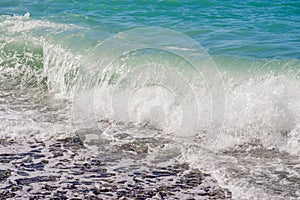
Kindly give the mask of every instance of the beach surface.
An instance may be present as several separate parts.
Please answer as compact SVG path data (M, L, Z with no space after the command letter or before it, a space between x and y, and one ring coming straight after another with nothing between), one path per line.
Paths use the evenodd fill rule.
M231 192L227 189L220 187L215 179L209 174L190 168L188 164L173 163L163 166L151 165L138 158L122 161L112 160L100 158L92 155L93 153L84 147L82 141L77 137L54 141L25 143L18 143L14 141L9 141L1 140L0 149L2 153L0 155L1 166L0 173L0 198L3 199L116 199L231 199Z

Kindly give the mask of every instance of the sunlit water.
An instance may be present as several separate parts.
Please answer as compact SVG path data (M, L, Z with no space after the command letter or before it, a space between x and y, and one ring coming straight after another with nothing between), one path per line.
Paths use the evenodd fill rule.
M83 2L51 1L43 3L0 1L0 137L20 141L43 141L66 138L77 134L88 148L101 158L114 161L136 159L156 165L175 162L188 162L191 166L210 173L218 180L220 185L230 189L235 199L296 199L300 197L300 155L300 101L299 61L300 43L299 38L300 4L295 1L264 2L238 1L221 2L211 1L160 1L150 2L110 1L99 3L93 1ZM222 117L222 125L218 131L216 141L210 128L213 110L210 89L203 80L193 73L190 63L175 55L155 49L149 49L130 52L117 59L108 71L90 71L89 64L95 60L90 54L100 42L117 33L135 28L154 26L175 30L192 38L201 45L212 57L222 78L222 83L224 98L224 111ZM88 79L91 73L97 77L105 77L102 83ZM198 115L192 114L194 97L197 97ZM117 106L126 104L130 118ZM160 84L174 87L175 95ZM149 80L155 81L159 80L160 85L149 85ZM197 129L193 130L195 118L199 123ZM161 40L155 40L162 45L165 41L163 34ZM180 72L182 76L170 73L171 71ZM185 110L189 111L187 115L181 114ZM184 46L179 40L178 47ZM128 99L123 98L131 92ZM194 90L187 90L189 85ZM188 52L182 48L178 51ZM184 121L182 116L187 116Z

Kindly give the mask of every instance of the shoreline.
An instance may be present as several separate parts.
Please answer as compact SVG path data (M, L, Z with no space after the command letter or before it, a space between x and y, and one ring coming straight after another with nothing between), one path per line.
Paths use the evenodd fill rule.
M12 199L83 199L181 199L231 199L231 192L227 189L220 187L215 179L209 174L203 173L196 169L191 169L188 164L171 163L164 166L158 166L143 162L137 162L134 160L128 160L124 162L119 162L115 160L108 160L91 155L78 137L61 140L41 142L30 142L18 143L14 141L10 141L0 140L0 150L7 153L0 153L0 199Z

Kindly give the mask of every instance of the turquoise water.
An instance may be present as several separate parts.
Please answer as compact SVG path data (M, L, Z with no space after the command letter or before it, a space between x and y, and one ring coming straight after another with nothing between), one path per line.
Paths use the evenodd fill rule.
M1 0L0 5L0 78L1 106L0 138L12 138L16 140L37 138L46 140L50 137L61 137L62 132L69 134L79 134L84 142L89 136L102 138L86 144L86 146L95 146L99 149L115 149L114 145L129 142L119 138L116 132L125 130L131 137L139 137L138 132L142 133L150 138L163 137L164 141L172 141L166 145L155 145L147 160L163 155L179 162L187 162L192 166L211 173L221 185L230 189L235 199L299 199L300 167L300 91L300 3L296 1L218 1L201 0L181 1L69 1L57 0L41 2L37 1L13 1ZM63 99L64 106L58 105L60 109L40 110L45 104L53 107ZM36 120L43 115L42 121ZM27 98L21 98L25 92ZM65 121L72 125L70 129ZM100 150L99 155L106 154ZM48 98L40 98L43 94Z
M46 20L59 23L72 24L89 28L95 31L103 32L110 35L133 28L153 26L168 28L186 34L196 40L208 50L210 54L217 55L223 54L234 56L243 56L259 58L292 58L299 59L299 51L300 46L299 39L300 3L296 1L236 1L228 1L224 2L214 1L106 1L48 1L44 2L32 1L7 1L5 0L0 2L0 13L7 15L24 15L24 13L29 12L32 18ZM94 35L98 40L99 35Z

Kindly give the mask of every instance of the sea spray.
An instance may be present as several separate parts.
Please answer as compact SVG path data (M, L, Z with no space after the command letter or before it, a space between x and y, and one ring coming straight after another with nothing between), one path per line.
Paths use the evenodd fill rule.
M142 9L146 6L120 7L121 2L109 5L113 7L119 15L108 14L104 8L101 14L93 11L77 14L41 11L40 16L33 12L29 17L26 10L18 16L0 15L1 109L1 138L10 138L27 141L46 141L52 138L67 138L75 133L81 136L87 147L93 147L92 152L97 154L105 160L126 158L136 155L150 163L158 163L162 165L166 162L178 161L187 162L194 167L212 173L224 187L229 187L235 199L281 199L285 197L292 199L299 199L299 104L299 66L297 24L297 6L292 2L286 2L255 4L246 1L240 4L224 3L218 6L211 6L217 3L191 3L178 13L180 5L175 3L153 2L152 6L167 5L172 7L177 13L163 12L167 15L161 17L168 22L165 26L188 34L202 44L209 50L222 78L225 100L222 125L218 132L218 140L209 137L213 98L209 94L213 84L206 84L205 78L194 74L191 65L169 51L174 51L191 53L193 48L187 45L183 47L177 45L165 46L165 51L156 51L151 48L124 53L112 63L96 70L89 71L100 58L98 52L91 57L89 53L103 41L111 36L132 28L157 25L157 18L149 16L141 20L139 12L133 12L127 17L118 17L131 9ZM182 119L182 110L189 110L184 121L188 129L194 130L194 111L198 111L199 121L195 137L178 137ZM176 92L148 82L171 83ZM119 51L105 51L110 48L103 50L100 55L109 58ZM210 152L203 148L205 141L213 145ZM185 97L184 90L196 97L198 101L190 101L192 96ZM272 16L266 10L269 6L276 10ZM97 7L84 3L84 8L89 9ZM205 12L211 9L215 11L211 16ZM198 90L187 90L191 85ZM231 19L233 23L227 24L226 19ZM185 15L184 9L189 10L189 15ZM195 102L197 102L197 109L193 110ZM128 24L128 17L134 21ZM88 91L96 85L96 90ZM169 40L162 38L161 43Z

